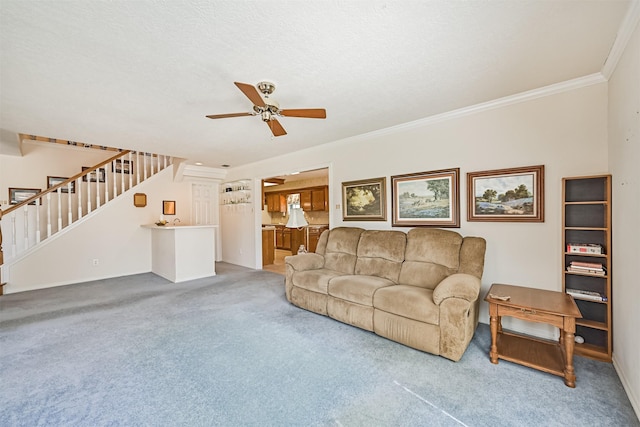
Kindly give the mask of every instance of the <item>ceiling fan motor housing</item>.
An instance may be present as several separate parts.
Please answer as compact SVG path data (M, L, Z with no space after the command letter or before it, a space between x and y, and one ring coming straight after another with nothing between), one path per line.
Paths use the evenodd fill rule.
M262 81L264 82L260 82L255 86L266 96L267 96L274 92L275 88L274 84L270 82Z
M269 98L269 95L275 91L275 85L270 82L263 81L254 86L246 83L233 82L253 104L253 112L207 115L206 118L215 119L256 115L260 115L261 120L266 123L274 136L282 136L288 134L279 122L277 116L316 118L326 119L326 111L323 109L292 109L280 110L278 102Z
M265 105L263 106L254 105L253 109L256 113L261 115L262 120L266 122L272 119L274 115L280 115L279 103L272 99L265 96L264 101Z

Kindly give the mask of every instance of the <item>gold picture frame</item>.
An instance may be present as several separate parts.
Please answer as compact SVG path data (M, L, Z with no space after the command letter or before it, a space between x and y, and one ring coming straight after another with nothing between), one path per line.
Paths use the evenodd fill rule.
M392 206L393 214L392 227L412 227L416 226L439 227L449 227L456 228L460 227L459 200L459 168L432 171L400 175L391 177L392 189Z
M176 205L175 207L176 202L174 201L163 201L163 215L175 215L176 213Z
M135 193L134 196L133 202L135 207L145 207L147 204L147 197L145 193Z
M473 172L467 173L467 188L468 194L467 221L498 222L544 222L544 165L531 166Z
M386 221L386 177L382 177L365 180L342 182L343 214L343 221Z

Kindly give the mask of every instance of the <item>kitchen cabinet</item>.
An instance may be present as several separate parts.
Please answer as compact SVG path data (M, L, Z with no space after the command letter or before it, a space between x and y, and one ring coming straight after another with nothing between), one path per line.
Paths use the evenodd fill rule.
M328 187L324 185L324 187L316 189L311 189L311 211L328 211Z
M303 211L307 212L312 210L312 200L311 191L309 190L303 190L305 191L300 191L300 204Z
M328 210L328 189L327 185L322 187L314 188L307 189L300 191L300 199L301 207L305 212L312 211L324 211Z
M287 228L283 226L276 226L276 249L291 250L291 229Z
M323 186L321 187L315 187L296 190L291 190L286 193L265 193L265 202L268 212L287 212L287 196L290 194L300 194L300 206L304 212L315 211L328 211L328 186Z
M286 212L286 198L283 194L277 193L266 193L267 208L268 212Z
M275 248L275 238L274 234L275 232L275 228L262 228L262 261L263 265L273 264L275 256L274 252Z
M306 247L306 228L301 228L299 229L291 229L291 250L293 255L296 255L301 244Z

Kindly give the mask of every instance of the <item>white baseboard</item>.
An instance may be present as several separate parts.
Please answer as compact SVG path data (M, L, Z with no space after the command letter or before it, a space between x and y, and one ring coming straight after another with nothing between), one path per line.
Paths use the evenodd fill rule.
M612 356L612 362L615 370L617 374L620 379L624 389L629 399L631 404L638 419L640 419L640 401L635 394L633 389L630 384L624 371L618 363L614 353Z

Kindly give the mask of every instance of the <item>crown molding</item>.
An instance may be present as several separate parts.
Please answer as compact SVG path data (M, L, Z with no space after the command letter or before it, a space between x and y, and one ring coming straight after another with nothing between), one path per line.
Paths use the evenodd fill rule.
M176 177L182 177L197 178L211 180L215 180L220 182L224 179L227 174L227 170L220 169L208 167L191 165L186 165L184 162L180 164L179 169L176 174Z
M589 75L527 91L486 102L439 114L394 126L343 139L335 142L343 143L369 139L423 127L442 122L503 107L528 101L598 84L607 82L602 73L595 73Z
M602 73L605 79L609 80L616 68L619 61L623 54L632 35L640 21L640 0L632 0L626 15L617 34L616 38L607 58L602 68Z

